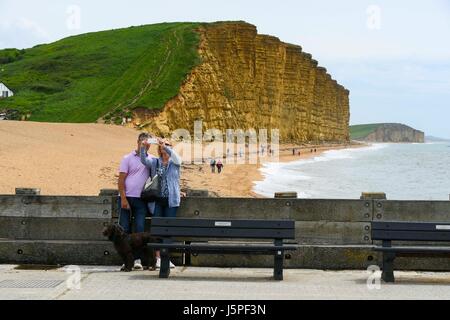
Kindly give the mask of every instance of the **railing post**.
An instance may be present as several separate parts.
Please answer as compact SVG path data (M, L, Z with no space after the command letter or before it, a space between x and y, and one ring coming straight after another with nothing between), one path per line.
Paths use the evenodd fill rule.
M386 200L387 198L386 193L380 192L362 192L360 199L363 200Z
M112 196L110 197L118 196L118 194L119 194L117 189L101 189L99 193L99 196Z
M18 195L40 195L40 191L42 191L38 188L15 188L15 194Z
M278 192L273 196L277 199L297 199L298 197L298 196L297 192Z
M209 197L209 191L207 190L196 190L189 189L186 193L187 197L202 197L206 198Z

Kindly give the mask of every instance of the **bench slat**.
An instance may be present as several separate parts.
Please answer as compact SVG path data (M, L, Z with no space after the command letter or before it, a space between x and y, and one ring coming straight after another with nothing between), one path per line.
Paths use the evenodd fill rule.
M372 222L372 230L387 230L385 231L392 230L425 231L441 231L445 232L446 231L450 233L450 223L419 223L397 222Z
M391 240L396 241L394 240L415 241L450 241L450 232L440 231L406 231L389 230L391 231L383 230L372 230L372 240Z
M450 247L400 247L396 246L398 247L374 247L374 251L385 252L407 253L449 253L450 255Z
M199 228L156 226L152 226L150 232L153 236L160 237L168 236L173 237L191 237L195 238L199 237L222 238L231 238L254 239L295 239L295 229L265 229L223 228Z
M215 220L209 219L198 219L176 218L152 218L151 226L161 226L184 227L214 228L219 227L243 228L248 229L254 228L257 229L295 229L295 220L246 220L224 219L219 219Z
M166 248L172 251L177 251L201 252L205 253L212 252L221 252L229 254L234 252L237 253L242 253L246 252L251 253L266 253L272 255L277 251L292 251L297 250L297 247L292 245L283 246L265 245L225 245L203 244L193 244L187 245L178 243L170 244L161 244L153 243L147 245L152 248L159 249Z

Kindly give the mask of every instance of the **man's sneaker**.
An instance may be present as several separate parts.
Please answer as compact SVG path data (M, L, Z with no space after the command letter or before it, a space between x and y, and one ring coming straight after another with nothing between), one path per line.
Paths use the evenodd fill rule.
M143 270L143 265L142 267L141 261L142 260L138 259L136 260L135 260L133 269L136 270Z
M157 258L156 263L156 267L158 270L161 266L161 259L159 258ZM171 269L175 268L175 266L170 260L169 264L170 262L170 267Z

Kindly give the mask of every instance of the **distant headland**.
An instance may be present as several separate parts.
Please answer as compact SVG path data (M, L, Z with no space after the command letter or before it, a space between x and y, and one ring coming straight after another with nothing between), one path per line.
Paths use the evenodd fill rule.
M351 139L354 140L369 142L381 142L404 143L425 143L425 136L424 132L412 128L404 124L394 123L379 123L377 124L366 124L350 126L350 131Z

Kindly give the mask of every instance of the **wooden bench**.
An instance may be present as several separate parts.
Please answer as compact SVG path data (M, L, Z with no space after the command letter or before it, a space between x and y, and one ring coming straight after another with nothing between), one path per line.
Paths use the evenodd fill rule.
M148 245L160 251L161 257L160 278L168 278L170 273L169 260L170 252L217 254L251 254L274 255L274 279L283 281L283 264L285 251L296 250L297 246L290 244L284 244L283 239L295 239L295 221L287 220L254 220L204 219L152 218L150 233L154 236L162 239L162 243ZM255 243L250 242L230 243L229 240L237 239L271 239L274 243ZM218 239L227 241L205 241L205 239L213 240ZM192 242L197 239L202 239L204 242ZM190 239L181 243L180 239Z
M439 242L450 241L450 223L433 223L389 222L372 222L372 240L381 240L383 245L374 247L374 250L383 253L382 278L385 282L395 282L394 273L394 261L397 256L410 256L423 255L446 254L450 253L450 247L434 245L420 246L392 246L392 241L420 241Z

